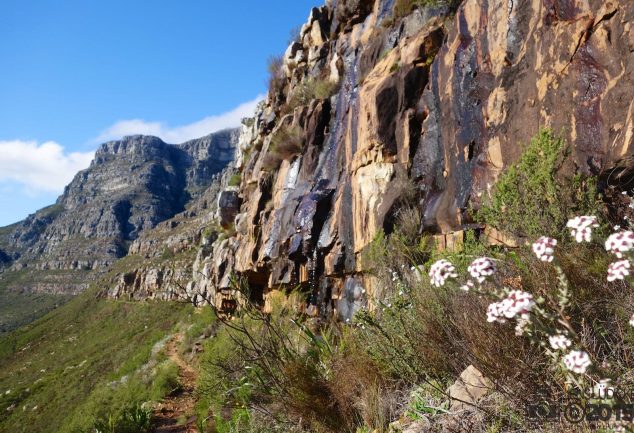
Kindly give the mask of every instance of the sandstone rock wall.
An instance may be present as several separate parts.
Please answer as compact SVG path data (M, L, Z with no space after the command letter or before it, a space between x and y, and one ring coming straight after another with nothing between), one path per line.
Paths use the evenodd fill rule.
M632 156L634 134L632 65L634 4L626 2L579 0L466 0L455 7L443 5L416 10L405 17L393 17L391 0L335 2L313 9L296 42L289 46L273 88L251 125L244 127L237 162L242 171L240 194L243 204L235 220L237 235L214 245L208 258L197 261L203 275L191 284L220 301L231 291L229 274L236 271L248 279L253 291L265 294L274 288L302 286L309 294L309 302L326 314L334 310L345 319L364 301L365 271L358 257L380 229L390 230L389 223L396 202L410 184L415 186L423 231L442 234L458 231L472 222L469 207L476 209L501 172L518 158L524 146L542 126L564 134L573 152L564 170L598 174ZM271 165L281 151L275 137L292 130L301 142L301 151L282 156L279 166ZM330 81L338 87L331 95L316 94L306 100L296 97L315 83Z

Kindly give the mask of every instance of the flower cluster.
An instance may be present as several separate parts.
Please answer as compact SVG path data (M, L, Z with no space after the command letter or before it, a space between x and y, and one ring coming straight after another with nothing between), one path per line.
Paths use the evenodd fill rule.
M526 292L518 290L512 290L506 298L499 302L495 303L489 305L487 313L487 322L504 322L519 315L524 321L528 320L528 314L535 304L532 295Z
M493 260L487 257L482 257L473 261L468 268L470 275L480 283L483 283L487 277L493 275L496 270Z
M571 234L577 242L590 242L592 237L592 228L596 228L599 227L596 216L578 216L568 221L567 226L571 230Z
M538 239L532 246L532 249L536 256L542 261L548 262L552 262L554 258L554 248L557 244L557 241L558 240L544 236Z
M437 287L443 286L448 278L456 278L458 275L454 266L448 260L441 259L431 265L429 273L431 284Z
M616 233L609 236L605 243L605 249L609 252L614 253L618 258L622 258L624 253L630 251L634 248L634 232L630 231L624 231Z
M557 350L563 350L569 348L572 344L572 342L565 336L561 334L556 334L558 335L553 335L549 337L549 342L552 349Z
M492 303L488 306L487 313L487 322L496 322L503 323L507 321L504 317L504 313L501 306L501 302Z
M631 265L629 260L620 260L609 265L608 270L608 275L607 279L610 283L618 279L623 280L627 276L631 274L629 270Z
M564 358L564 364L568 370L578 374L584 374L592 363L589 356L586 352L574 350L567 354Z

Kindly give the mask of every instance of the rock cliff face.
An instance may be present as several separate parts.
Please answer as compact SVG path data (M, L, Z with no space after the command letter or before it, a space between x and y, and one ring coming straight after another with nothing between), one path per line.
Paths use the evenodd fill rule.
M449 236L472 223L469 209L477 209L501 172L518 158L524 146L541 127L550 127L564 135L573 152L566 170L598 174L615 167L634 153L633 93L634 5L626 2L575 0L466 0L458 4L423 7L401 17L393 16L393 1L336 1L312 10L297 39L286 52L268 98L251 125L243 128L237 161L243 175L239 193L243 203L235 222L238 235L213 245L213 253L198 259L194 285L219 305L231 291L229 273L238 272L248 279L253 293L264 294L278 287L303 286L316 310L346 318L363 302L364 285L371 292L359 256L380 229L390 232L395 204L412 184L422 216L422 231ZM329 94L321 91L328 83L338 87Z
M131 244L147 231L184 210L187 205L201 197L212 182L234 157L238 135L237 130L227 130L179 145L167 144L155 137L133 136L103 144L98 150L90 167L75 176L55 205L37 212L18 224L0 230L0 265L5 267L7 275L17 272L37 274L70 271L104 271L118 259L126 255ZM85 280L81 285L62 279L58 285L32 281L28 284L32 291L75 292L86 287Z

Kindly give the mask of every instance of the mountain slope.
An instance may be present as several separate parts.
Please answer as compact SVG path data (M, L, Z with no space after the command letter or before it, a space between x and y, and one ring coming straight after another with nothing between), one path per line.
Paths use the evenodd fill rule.
M152 384L163 361L158 352L179 321L188 322L193 311L185 305L162 303L128 303L111 301L97 298L94 292L85 292L38 321L0 338L0 432L65 432L88 431L98 417L120 409L134 399L146 401L153 391Z

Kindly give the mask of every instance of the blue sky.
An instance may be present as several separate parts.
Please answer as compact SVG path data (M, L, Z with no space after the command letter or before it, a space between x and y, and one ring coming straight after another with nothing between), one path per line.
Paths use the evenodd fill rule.
M234 123L254 106L256 99L266 92L267 58L285 51L291 29L304 23L312 6L320 5L322 0L245 0L241 1L197 0L120 0L98 1L76 0L1 0L0 5L0 209L0 226L15 222L55 200L74 173L87 165L99 141L130 133L155 133L171 143Z

